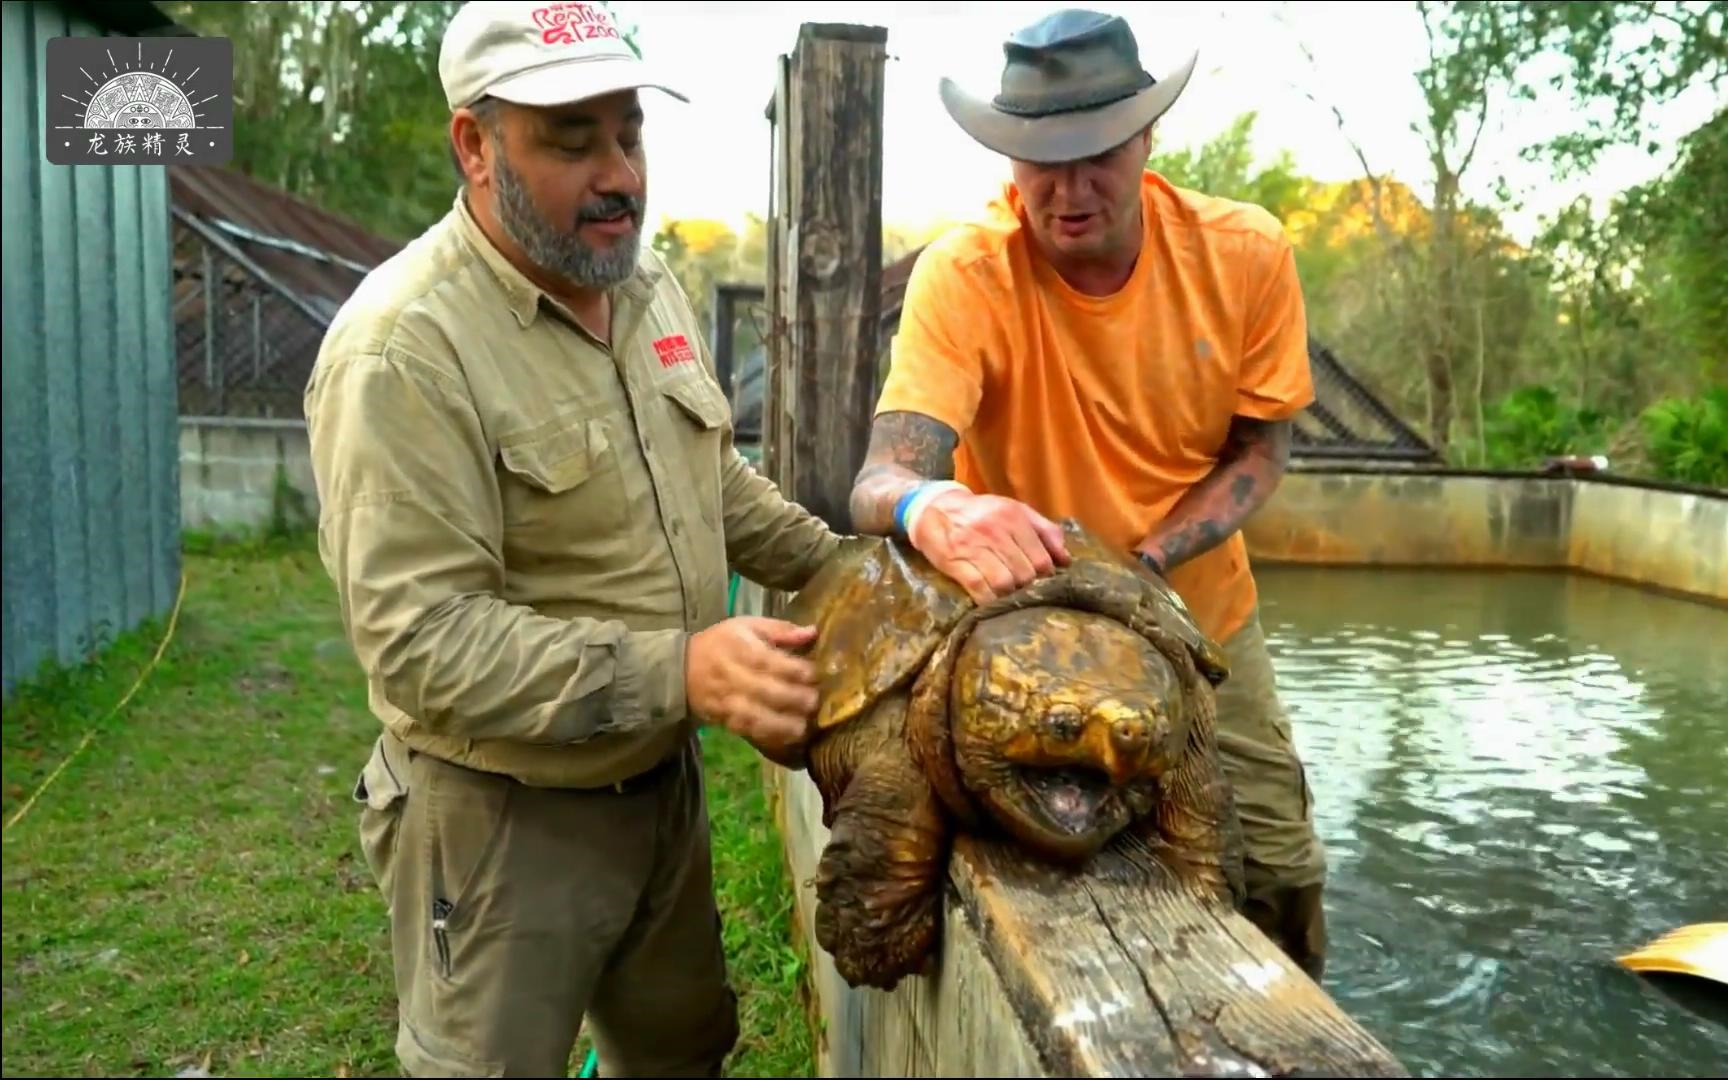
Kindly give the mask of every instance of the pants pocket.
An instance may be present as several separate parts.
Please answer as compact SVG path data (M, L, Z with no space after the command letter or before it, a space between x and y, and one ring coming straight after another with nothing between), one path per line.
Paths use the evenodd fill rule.
M417 901L427 906L431 970L436 977L449 982L459 977L468 929L500 895L501 849L513 782L504 776L482 772L421 756L426 768L419 789L424 794L425 892Z
M378 738L354 786L352 797L360 805L359 836L362 853L375 880L387 901L390 897L398 838L405 800L409 792L406 751L387 732Z

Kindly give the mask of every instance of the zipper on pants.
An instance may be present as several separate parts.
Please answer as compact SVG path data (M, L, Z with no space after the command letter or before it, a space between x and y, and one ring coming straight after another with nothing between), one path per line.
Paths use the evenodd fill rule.
M447 932L447 921L453 910L453 905L445 899L440 898L433 900L432 911L432 929L442 975L447 978L451 976L451 956Z

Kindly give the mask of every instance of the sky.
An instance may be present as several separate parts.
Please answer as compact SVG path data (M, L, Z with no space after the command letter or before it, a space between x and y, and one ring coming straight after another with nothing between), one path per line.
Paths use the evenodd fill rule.
M980 96L993 94L1001 71L1003 38L1059 6L1051 3L644 3L616 0L611 4L623 24L638 26L640 47L692 100L686 104L650 91L644 93L650 172L649 219L712 217L740 227L746 213L767 214L771 131L763 112L772 95L776 58L793 50L803 22L861 23L887 28L883 213L885 225L915 228L975 213L1007 177L1007 161L973 143L949 118L936 92L943 75ZM1198 51L1197 69L1185 93L1160 124L1159 147L1199 146L1247 111L1257 111L1256 149L1266 156L1288 149L1304 173L1329 182L1363 175L1350 140L1362 146L1374 170L1395 175L1426 195L1427 150L1411 125L1423 112L1415 77L1427 43L1413 3L1289 2L1095 4L1096 9L1125 15L1135 32L1144 64L1156 77ZM1667 161L1631 149L1615 154L1584 179L1556 185L1545 170L1515 162L1517 148L1551 134L1568 116L1550 105L1522 111L1496 109L1465 190L1481 196L1502 167L1534 200L1529 209L1506 217L1514 236L1527 237L1538 212L1555 208L1582 192L1600 199L1656 175ZM1664 114L1665 133L1676 136L1707 119L1712 103L1701 93ZM1341 112L1349 139L1342 134L1334 108Z

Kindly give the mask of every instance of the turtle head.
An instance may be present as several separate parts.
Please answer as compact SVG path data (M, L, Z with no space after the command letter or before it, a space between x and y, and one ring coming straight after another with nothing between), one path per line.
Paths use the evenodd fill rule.
M1152 807L1158 792L1158 781L1172 766L1189 733L1179 675L1151 643L1120 622L1100 614L1060 607L1028 607L979 621L955 658L949 715L955 761L961 780L981 810L1033 851L1065 861L1085 860Z

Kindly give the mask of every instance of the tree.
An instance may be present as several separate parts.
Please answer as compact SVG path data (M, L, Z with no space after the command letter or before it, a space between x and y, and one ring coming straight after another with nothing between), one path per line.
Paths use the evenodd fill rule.
M1419 0L1414 4L1428 44L1428 60L1416 74L1425 109L1414 125L1428 150L1431 226L1419 242L1385 228L1382 199L1385 177L1372 168L1366 148L1351 140L1371 189L1386 263L1382 309L1406 322L1400 334L1421 362L1429 438L1443 450L1454 436L1456 381L1471 351L1476 354L1478 387L1484 382L1483 326L1504 314L1489 309L1481 285L1506 272L1507 243L1492 230L1469 229L1465 220L1491 221L1490 208L1472 206L1464 194L1465 179L1476 166L1483 133L1499 109L1512 102L1553 103L1552 114L1575 116L1578 123L1556 138L1525 150L1526 158L1548 161L1557 174L1589 166L1607 145L1650 142L1652 110L1696 86L1716 87L1725 76L1724 3L1665 4L1620 0L1581 4L1532 0L1505 2L1465 0L1445 5ZM1332 106L1347 139L1342 112Z
M1283 221L1307 202L1309 181L1298 174L1290 151L1280 151L1269 164L1256 167L1251 138L1258 113L1250 112L1239 116L1229 127L1196 150L1181 148L1168 151L1153 150L1146 165L1175 185L1262 206Z

